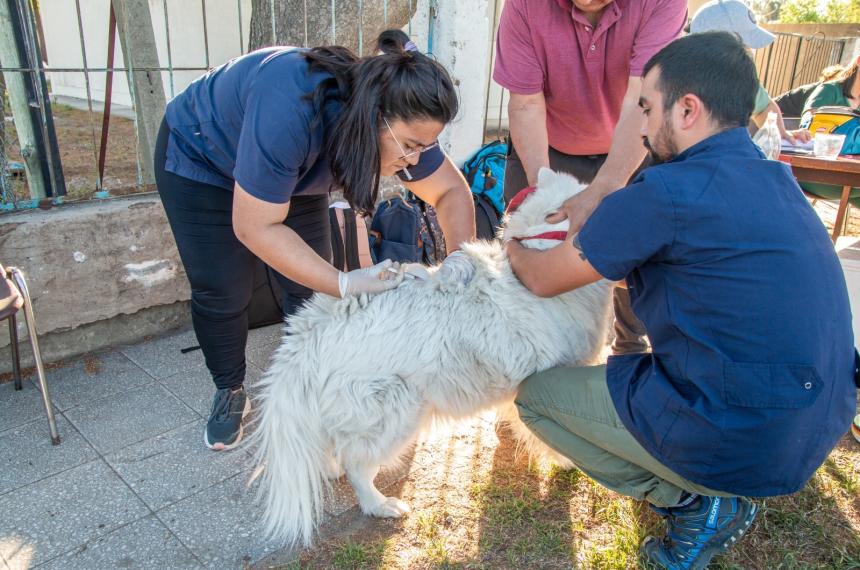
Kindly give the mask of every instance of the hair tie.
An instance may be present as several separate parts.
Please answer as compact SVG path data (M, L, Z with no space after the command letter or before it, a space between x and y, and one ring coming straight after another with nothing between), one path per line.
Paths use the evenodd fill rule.
M404 46L404 51L412 52L414 51L415 52L419 51L417 45L413 42L410 39Z

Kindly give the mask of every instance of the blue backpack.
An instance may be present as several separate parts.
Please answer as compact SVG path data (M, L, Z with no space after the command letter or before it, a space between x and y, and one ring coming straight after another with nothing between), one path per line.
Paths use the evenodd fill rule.
M469 185L475 201L477 238L492 239L495 235L505 209L504 192L504 176L507 151L507 145L504 141L498 140L484 145L465 163L462 170Z
M397 196L379 204L374 214L369 232L370 250L374 264L388 259L400 262L418 262L432 265L444 261L446 248L443 234L434 209L410 193L403 196Z
M834 129L833 134L844 134L846 137L841 150L841 154L852 155L860 155L860 119L857 114L853 118Z

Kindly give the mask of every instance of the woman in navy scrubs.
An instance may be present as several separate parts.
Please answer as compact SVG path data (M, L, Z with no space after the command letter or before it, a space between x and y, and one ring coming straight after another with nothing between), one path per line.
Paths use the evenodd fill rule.
M199 78L168 104L156 145L155 162L157 184L192 290L191 307L193 326L217 390L203 440L213 450L230 449L242 439L242 419L250 407L243 386L245 375L245 352L255 256L275 270L285 290L284 311L289 316L315 291L339 297L381 292L397 285L387 263L343 273L330 264L328 192L339 188L351 206L363 212L374 208L381 176L398 175L409 189L436 208L450 252L442 267L453 278L463 274L463 255L455 253L461 243L474 237L474 209L466 182L436 142L438 135L459 110L452 79L440 64L419 52L402 31L389 29L378 37L379 55L359 58L346 48L336 46L307 49L280 47L267 48L236 58Z

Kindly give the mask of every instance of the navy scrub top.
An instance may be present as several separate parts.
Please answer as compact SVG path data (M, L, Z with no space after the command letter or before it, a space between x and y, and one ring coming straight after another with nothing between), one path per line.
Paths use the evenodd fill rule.
M672 161L646 169L631 185L606 197L579 233L580 247L592 266L605 278L627 281L633 310L646 327L654 352L610 357L607 367L607 383L620 418L639 443L662 463L689 480L712 489L736 495L768 496L796 492L808 480L849 426L856 407L852 318L843 272L827 232L784 163L765 160L743 127L718 133L686 150Z
M270 203L287 203L294 194L324 194L332 189L333 180L328 162L323 154L324 134L337 118L342 106L337 101L327 104L321 121L314 122L318 110L307 96L331 74L310 71L302 49L289 47L273 47L262 49L234 59L197 79L167 105L166 118L170 131L166 155L165 169L179 176L231 190L236 182L251 195ZM445 158L441 148L437 147L421 154L418 165L408 168L413 180L425 179L437 170ZM400 172L401 179L408 179Z

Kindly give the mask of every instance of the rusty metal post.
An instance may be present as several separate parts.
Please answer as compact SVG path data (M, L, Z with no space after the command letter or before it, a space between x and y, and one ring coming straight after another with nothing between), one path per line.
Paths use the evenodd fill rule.
M110 120L110 116L112 96L113 75L113 71L106 72L105 90L105 94L98 162L99 180L103 182ZM116 30L116 16L112 3L110 7L108 39L107 58L106 68L110 69L113 68L114 62L115 40Z

